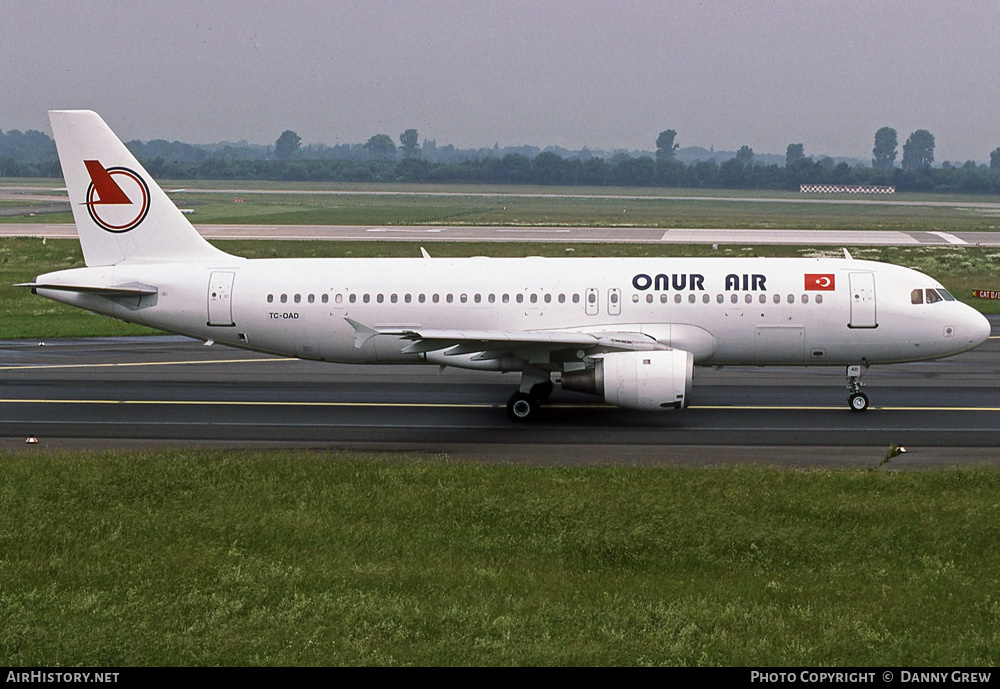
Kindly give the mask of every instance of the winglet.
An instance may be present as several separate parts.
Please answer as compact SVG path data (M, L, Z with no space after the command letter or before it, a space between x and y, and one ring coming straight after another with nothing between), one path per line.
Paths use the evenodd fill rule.
M362 348L369 340L379 334L379 332L354 320L349 318L344 319L355 329L355 348Z

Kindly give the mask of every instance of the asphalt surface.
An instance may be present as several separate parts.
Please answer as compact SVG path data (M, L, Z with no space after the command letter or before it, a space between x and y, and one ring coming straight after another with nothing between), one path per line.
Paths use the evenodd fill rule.
M517 385L517 376L420 367L351 366L290 360L204 344L181 337L103 338L48 341L0 341L0 449L29 451L40 446L137 447L188 444L212 447L306 447L447 453L450 457L492 462L729 464L749 462L790 466L878 466L892 444L902 445L909 450L884 466L899 468L1000 462L1000 319L992 317L995 337L976 350L947 360L871 368L864 378L873 407L863 414L847 408L844 372L839 368L743 367L696 369L692 407L681 412L644 413L610 407L591 397L556 390L539 423L515 424L507 419L504 402ZM36 446L24 443L30 435L41 441Z

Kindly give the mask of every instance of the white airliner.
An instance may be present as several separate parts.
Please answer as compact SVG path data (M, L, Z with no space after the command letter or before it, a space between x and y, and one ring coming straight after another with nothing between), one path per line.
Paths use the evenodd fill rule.
M689 404L694 366L757 365L846 366L850 409L863 412L868 406L860 378L869 365L941 358L966 351L988 339L990 324L978 311L955 300L938 282L920 272L893 265L845 258L783 259L759 258L459 258L363 259L246 259L228 255L205 241L96 113L85 111L51 111L50 118L87 267L48 273L28 284L36 294L122 320L237 347L299 358L358 364L428 364L491 371L521 372L520 385L506 404L512 420L534 419L557 381L565 389L596 394L611 404L638 410L682 409Z

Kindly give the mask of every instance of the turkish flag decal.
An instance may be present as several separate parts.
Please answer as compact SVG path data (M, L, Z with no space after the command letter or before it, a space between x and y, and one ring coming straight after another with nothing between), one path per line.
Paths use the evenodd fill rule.
M804 279L804 289L808 291L810 290L817 291L835 291L835 274L805 274Z

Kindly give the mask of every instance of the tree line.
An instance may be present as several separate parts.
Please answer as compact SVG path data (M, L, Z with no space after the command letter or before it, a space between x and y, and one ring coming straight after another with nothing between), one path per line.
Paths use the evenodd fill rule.
M855 167L804 158L785 166L747 164L736 157L719 164L713 160L699 161L689 165L675 160L656 160L652 157L623 157L611 160L564 158L553 153L544 152L532 158L516 153L497 158L473 159L452 163L434 163L415 157L398 160L287 160L232 161L212 159L199 163L171 163L159 158L143 163L154 177L177 179L264 180L383 183L455 183L703 188L782 190L798 190L800 184L892 185L899 191L957 192L983 194L1000 194L1000 171L974 167L919 168L915 169Z
M913 132L904 144L901 165L896 167L898 137L895 130L886 126L876 132L871 167L835 163L832 159L807 157L802 143L788 145L784 165L758 163L750 146L743 146L726 161L700 160L688 164L677 160L676 130L665 130L657 137L655 155L632 155L622 152L610 157L559 154L551 151L500 154L499 149L480 149L477 155L429 160L427 141L422 149L415 128L399 134L400 147L386 134L373 135L364 145L342 147L337 156L330 153L338 148L327 148L325 157L311 157L296 133L287 129L265 153L245 146L221 144L211 148L160 140L127 144L153 176L166 179L193 179L353 182L372 183L399 182L518 184L574 186L609 186L797 190L800 184L825 184L894 185L898 191L925 191L1000 194L1000 146L991 153L990 168L973 163L933 167L935 138L926 129ZM40 131L0 133L0 177L61 177L53 141Z

